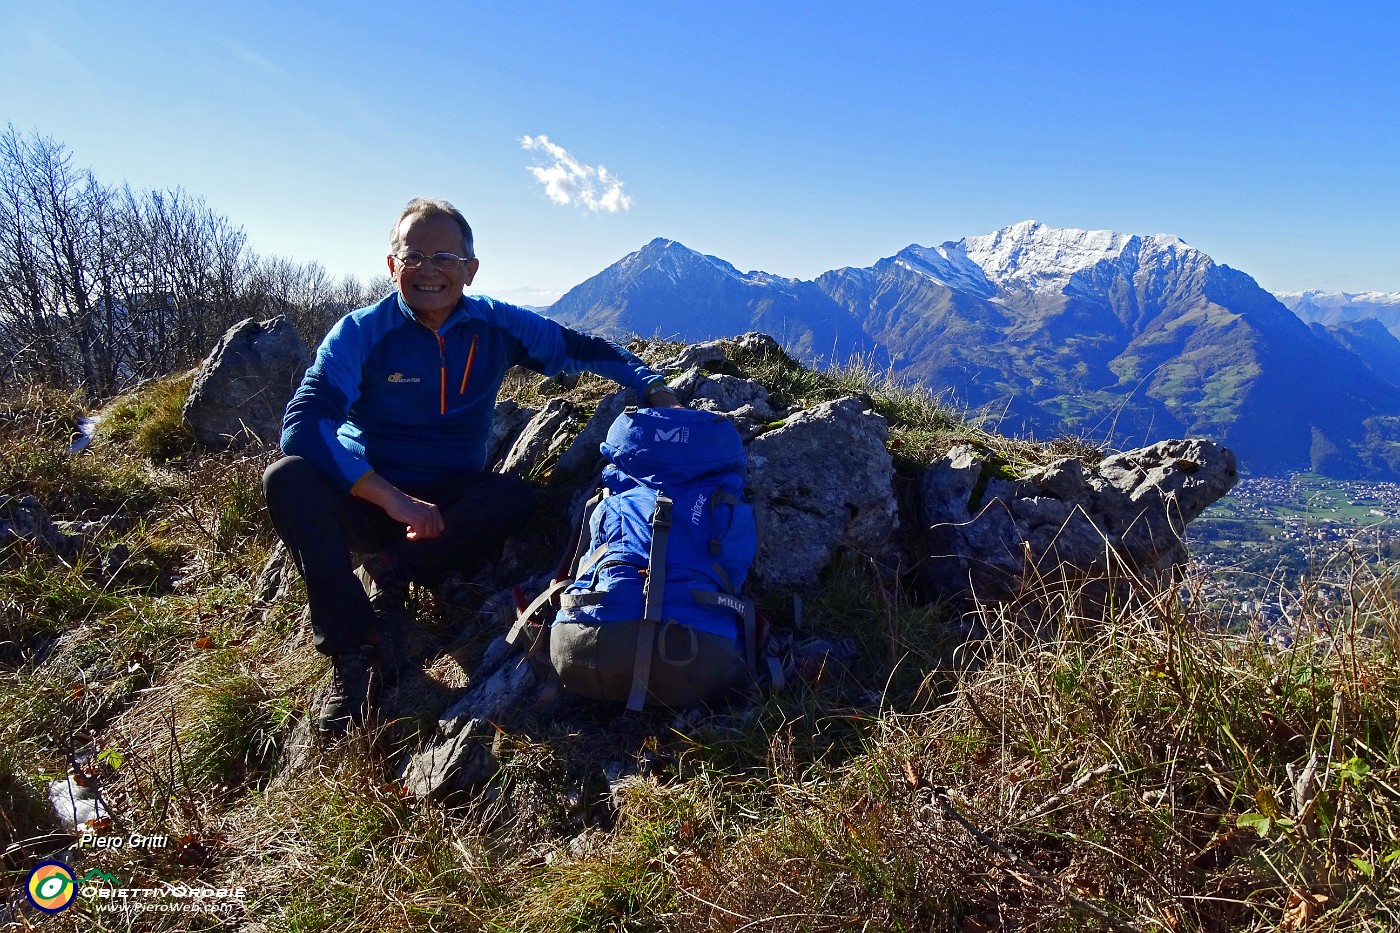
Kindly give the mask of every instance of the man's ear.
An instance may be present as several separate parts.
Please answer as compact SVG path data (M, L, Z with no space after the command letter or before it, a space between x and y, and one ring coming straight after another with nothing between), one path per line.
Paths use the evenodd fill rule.
M466 261L463 281L464 287L471 284L479 268L479 259L474 257Z
M386 255L386 261L391 279L395 278L396 257L392 254Z

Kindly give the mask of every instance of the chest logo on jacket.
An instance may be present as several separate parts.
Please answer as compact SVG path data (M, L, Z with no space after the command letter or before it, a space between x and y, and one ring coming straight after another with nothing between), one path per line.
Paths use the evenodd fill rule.
M391 383L420 383L422 380L418 377L410 377L406 376L400 372L395 372L387 377L387 381Z

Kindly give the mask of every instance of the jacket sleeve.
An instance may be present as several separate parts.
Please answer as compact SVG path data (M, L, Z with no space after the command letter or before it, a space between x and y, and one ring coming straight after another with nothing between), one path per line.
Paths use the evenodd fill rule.
M359 396L364 355L362 335L357 321L348 316L337 322L318 348L315 359L306 372L285 413L281 442L284 454L302 457L313 463L342 488L348 491L357 481L372 469L361 450L342 440L337 431L346 420L351 406Z
M520 342L522 357L516 361L546 376L553 376L561 373L574 374L585 371L605 377L644 396L648 387L655 383L664 383L664 376L651 369L639 358L613 341L577 331L527 309L499 303L494 305L503 325Z

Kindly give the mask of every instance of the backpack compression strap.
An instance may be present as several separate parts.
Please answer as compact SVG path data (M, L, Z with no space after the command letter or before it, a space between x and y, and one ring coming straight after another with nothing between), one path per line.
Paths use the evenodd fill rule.
M658 493L652 521L652 540L649 554L643 617L638 627L638 641L631 690L627 705L628 709L640 711L645 703L658 622L662 614L666 580L666 554L672 515L672 499Z

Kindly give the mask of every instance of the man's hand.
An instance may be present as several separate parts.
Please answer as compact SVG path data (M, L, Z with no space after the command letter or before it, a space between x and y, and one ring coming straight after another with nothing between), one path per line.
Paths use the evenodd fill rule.
M438 507L434 504L400 493L391 507L384 509L390 517L408 526L407 537L413 540L438 537L444 531L444 523Z
M351 490L352 494L378 506L393 519L408 526L407 538L412 539L435 538L442 534L445 526L440 511L436 505L408 495L374 472L364 474Z

